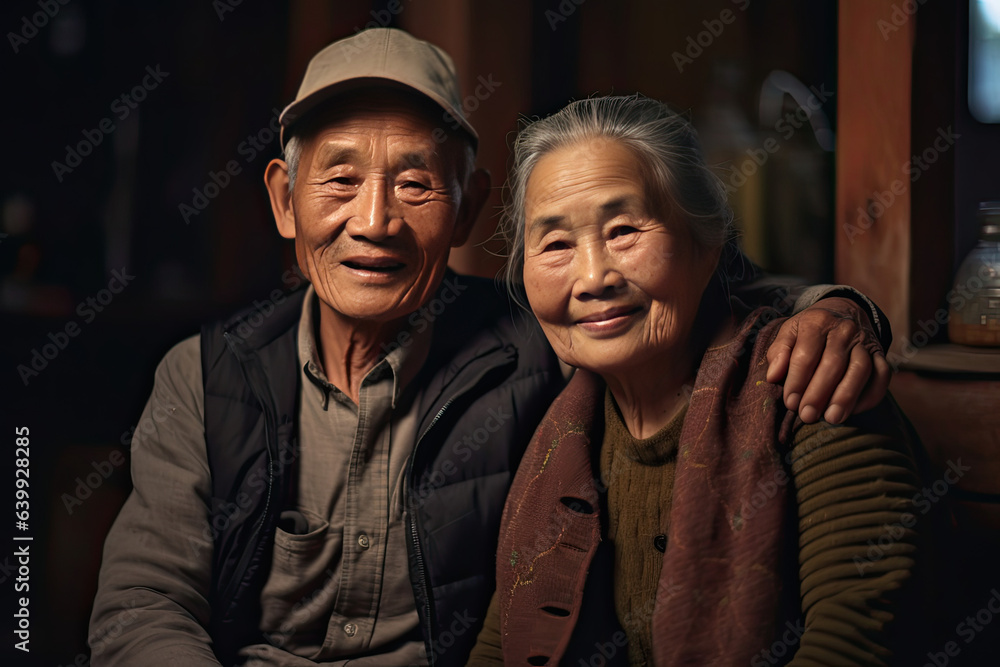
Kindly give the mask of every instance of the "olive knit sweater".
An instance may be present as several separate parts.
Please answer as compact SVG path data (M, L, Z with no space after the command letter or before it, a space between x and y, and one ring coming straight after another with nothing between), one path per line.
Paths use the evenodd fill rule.
M628 430L609 389L605 399L605 430L600 456L600 472L602 481L607 490L607 515L606 539L613 546L614 558L613 592L616 615L627 636L629 660L632 665L650 664L652 660L651 619L666 546L677 453L686 406L659 432L646 439L636 439Z
M891 619L891 613L879 611L876 598L896 587L909 573L905 558L912 553L914 532L901 523L898 511L899 500L918 493L918 485L903 455L894 453L886 436L844 428L835 441L827 443L816 460L793 468L792 482L802 503L799 508L799 587L803 602L827 596L830 589L842 588L834 597L812 607L805 620L810 633L801 638L803 627L772 645L772 656L760 655L763 664L795 654L794 664L882 664L887 656L880 621ZM610 391L605 392L605 426L600 461L601 477L607 489L607 538L614 550L614 600L617 617L628 638L629 663L633 665L652 665L651 621L668 533L677 449L686 409L660 431L647 439L637 439L629 432ZM795 432L794 447L806 452L830 425L823 423L800 426ZM868 540L876 542L888 532L892 542L878 558L867 556ZM830 477L831 462L848 456L852 464L837 463L838 474ZM854 567L863 577L850 587Z

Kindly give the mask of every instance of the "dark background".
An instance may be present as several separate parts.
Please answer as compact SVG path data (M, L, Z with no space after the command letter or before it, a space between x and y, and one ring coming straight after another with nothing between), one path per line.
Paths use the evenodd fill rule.
M402 11L392 14L390 2L159 2L20 0L6 3L0 16L4 135L0 189L0 375L4 489L12 489L13 426L30 427L31 473L31 656L15 653L15 664L86 664L87 624L104 535L129 490L126 444L151 388L156 363L169 348L201 325L269 292L294 260L290 245L276 234L262 178L263 168L280 151L267 126L293 95L306 62L320 46L375 23L405 28L444 47L455 57L467 92L472 94L478 77L493 74L504 84L469 116L484 138L480 158L492 171L497 190L473 240L482 243L492 235L508 144L518 116L550 113L575 96L642 91L688 112L702 131L707 152L726 181L767 138L776 136L775 118L761 119L758 106L763 83L774 70L785 70L806 86L834 91L821 110L836 131L837 2L782 0L692 2L532 0L507 3L401 0ZM778 135L781 149L732 197L753 257L772 270L797 273L815 282L832 280L833 153L821 147L808 124L786 139ZM11 549L6 538L0 554L1 637L13 628ZM76 147L107 117L115 126L70 173L54 174L53 162L67 163L67 146ZM143 80L147 66L168 73L122 120L111 103ZM242 170L187 222L181 212L232 159ZM453 266L493 276L502 262L474 244L455 253ZM107 288L115 269L135 277L88 321L77 307ZM685 52L726 10L735 17L680 69L673 54ZM66 344L36 373L21 377L53 338ZM60 338L69 323L79 325L78 336ZM785 95L781 115L798 108ZM263 150L248 149L250 136L258 136Z

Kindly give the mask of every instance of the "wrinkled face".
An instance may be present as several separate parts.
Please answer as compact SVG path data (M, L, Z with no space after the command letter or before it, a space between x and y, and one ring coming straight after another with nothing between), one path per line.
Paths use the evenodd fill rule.
M469 229L457 223L462 191L457 176L458 141L436 142L432 135L437 126L403 97L376 93L360 97L323 117L322 123L304 143L292 199L295 222L295 244L298 263L325 305L348 319L385 323L401 318L428 301L443 277L451 247L463 243Z
M528 300L558 356L569 364L606 375L628 372L691 350L690 336L702 294L715 268L718 252L699 249L684 223L674 215L666 220L654 212L647 201L642 163L620 142L595 138L557 149L540 159L527 182L524 279Z

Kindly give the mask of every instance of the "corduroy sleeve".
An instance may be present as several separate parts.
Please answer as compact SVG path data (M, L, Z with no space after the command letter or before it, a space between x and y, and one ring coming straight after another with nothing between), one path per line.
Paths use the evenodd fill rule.
M799 572L803 631L791 665L892 665L892 653L887 642L887 628L899 615L897 595L911 580L918 555L917 540L922 524L917 507L921 484L909 440L888 400L878 408L837 427L824 423L798 426L788 459L793 477L799 525Z

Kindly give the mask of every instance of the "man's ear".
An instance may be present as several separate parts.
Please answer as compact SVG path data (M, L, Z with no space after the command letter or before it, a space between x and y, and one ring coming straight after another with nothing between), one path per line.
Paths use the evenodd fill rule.
M464 190L456 221L451 247L458 247L462 245L468 240L476 220L490 194L491 176L487 170L479 168L470 175L468 183Z
M291 239L295 237L295 217L292 202L288 170L287 164L282 159L273 159L266 167L264 178L269 195L273 213L279 233L282 237Z

